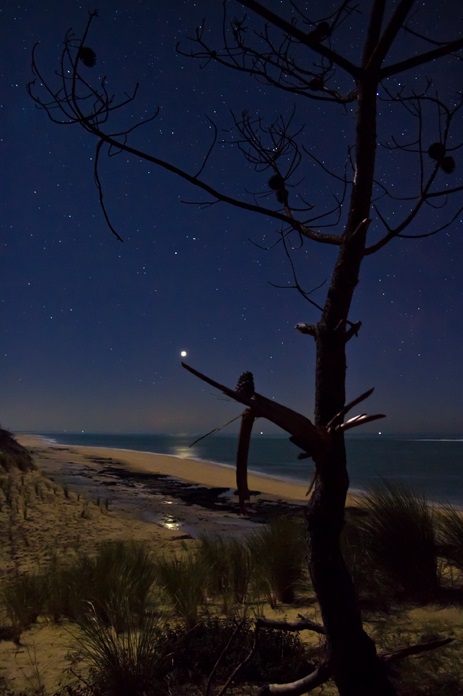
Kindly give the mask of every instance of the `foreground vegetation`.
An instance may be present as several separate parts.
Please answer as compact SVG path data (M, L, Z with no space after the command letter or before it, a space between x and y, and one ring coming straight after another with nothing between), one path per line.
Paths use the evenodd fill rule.
M241 539L207 535L184 544L176 553L157 553L145 543L123 541L102 543L93 554L76 547L72 555L53 557L29 572L14 571L2 582L0 639L13 641L21 650L23 635L38 622L65 626L75 663L65 688L51 692L77 696L106 695L198 694L219 695L229 683L231 693L257 693L258 684L298 678L309 672L323 651L323 636L310 631L294 632L275 630L264 617L318 619L305 565L302 521L285 515L257 532ZM393 667L402 694L461 694L463 690L462 632L449 631L437 624L421 625L418 632L397 619L413 606L461 606L463 598L463 516L453 508L435 509L407 488L384 484L348 511L343 541L344 552L354 577L364 614L381 652L390 653L410 643L456 637L454 643L426 655L426 660L411 656ZM32 693L46 693L38 673ZM5 681L2 693L14 693ZM3 486L4 506L8 499Z

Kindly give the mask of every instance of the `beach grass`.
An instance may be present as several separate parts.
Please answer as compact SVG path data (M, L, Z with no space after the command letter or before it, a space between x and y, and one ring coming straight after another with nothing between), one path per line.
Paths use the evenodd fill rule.
M127 693L203 696L212 672L211 696L251 648L253 641L253 615L295 619L300 613L320 622L306 568L304 532L299 514L283 515L244 534L230 534L230 526L220 524L220 513L210 514L208 531L194 539L152 523L143 523L118 511L116 488L110 510L104 510L82 493L50 481L36 471L5 473L0 491L1 548L0 607L0 692L9 696L32 695L32 679L43 696L82 696ZM463 692L463 620L462 607L463 570L458 565L462 547L458 511L436 510L411 491L385 483L348 511L342 545L360 597L369 599L365 628L376 637L379 651L393 649L434 636L453 636L455 643L424 658L411 658L396 667L397 682L406 696L459 695ZM241 682L231 694L256 693L255 684L306 675L323 646L314 634L295 636L267 630L262 632L262 645L240 677ZM69 666L79 679L67 684ZM89 511L89 518L80 515L84 505ZM335 694L328 683L322 693ZM441 595L442 585L453 594ZM147 678L156 685L150 693ZM56 654L56 668L50 656Z
M198 621L200 614L205 611L205 589L207 585L208 569L198 558L194 552L188 552L182 555L178 554L157 558L155 565L156 581L175 615L181 619L187 628L191 628Z
M439 512L438 521L438 529L442 546L442 553L445 559L463 574L463 516L460 511L450 506L446 506Z
M7 617L10 621L12 626L20 633L35 623L40 615L44 613L46 597L46 586L44 577L41 574L35 573L25 574L14 576L8 580L1 591L0 600Z
M165 636L165 631L159 622L158 618L153 615L143 621L142 626L135 626L131 609L128 601L123 608L120 602L113 613L109 607L102 624L100 612L90 611L78 623L78 630L73 630L75 645L80 657L89 668L85 681L93 694L111 694L111 696L141 696L152 691L167 668L165 664L169 649ZM124 631L120 631L122 615L125 609L125 615L123 619Z
M249 597L251 581L255 573L255 562L250 551L249 545L241 538L222 536L218 534L202 534L199 539L199 544L195 552L199 563L206 569L207 593L210 598L219 600L221 611L225 614L233 613L237 606L242 606Z
M376 578L376 584L380 584L386 591L401 595L405 598L418 598L430 600L438 596L440 583L437 536L434 511L424 497L405 486L389 482L383 482L364 496L362 500L362 508L367 514L357 519L358 547L363 557L363 573L368 568Z
M291 604L295 602L298 590L303 588L307 591L309 585L307 572L306 553L302 520L287 516L283 516L274 520L268 525L251 536L248 543L251 555L256 565L256 578L258 585L272 608L276 607L278 603Z

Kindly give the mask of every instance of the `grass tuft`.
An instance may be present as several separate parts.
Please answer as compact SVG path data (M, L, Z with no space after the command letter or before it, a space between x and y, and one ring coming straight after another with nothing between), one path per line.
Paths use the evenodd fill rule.
M237 605L242 605L248 596L249 590L255 567L249 547L246 542L233 537L229 538L217 535L208 534L200 537L200 544L197 551L197 559L202 566L208 569L207 576L207 593L209 597L221 598L222 604L222 610L226 615Z
M423 496L402 485L386 482L370 492L363 501L363 505L368 514L360 521L363 540L364 551L373 569L382 576L382 581L387 585L398 588L405 597L413 598L430 599L438 594L439 586L439 579L437 557L437 543L433 516L433 512Z
M296 591L307 578L305 570L305 543L302 525L300 521L285 517L280 517L260 531L252 535L248 542L251 555L256 565L256 578L258 583L267 597L270 605L274 608L278 602L290 604L296 600Z
M157 559L155 565L157 583L166 597L176 615L182 619L186 626L190 628L197 623L201 609L205 604L206 589L209 570L194 552L187 552L180 556L176 555Z
M162 671L161 667L166 656L166 642L157 620L152 617L144 622L143 626L137 628L132 625L130 608L128 603L125 607L125 632L120 632L117 627L120 622L120 606L116 617L105 624L100 623L98 612L90 612L79 624L80 632L75 636L80 656L90 665L90 679L92 686L91 694L111 694L111 696L141 696L147 693L154 693L152 689Z
M36 622L39 615L43 613L45 602L46 590L43 577L37 574L22 574L16 576L6 584L1 594L1 600L7 615L14 627L22 631L29 627Z
M445 558L460 571L463 572L463 513L450 506L448 506L441 511L438 517L438 524L440 536L442 544L442 553Z

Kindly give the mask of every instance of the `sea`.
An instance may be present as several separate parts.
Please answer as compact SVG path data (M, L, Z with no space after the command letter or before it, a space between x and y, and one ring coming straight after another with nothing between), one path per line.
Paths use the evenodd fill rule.
M351 491L367 491L384 481L397 482L410 488L432 502L463 508L463 435L452 435L444 436L371 434L346 436L346 443ZM182 458L190 458L214 462L222 465L233 466L236 455L237 435L211 435L196 442L198 435L120 434L86 433L39 433L49 441L63 445L93 446L167 454ZM256 435L251 442L248 467L250 471L275 477L309 483L313 473L313 462L309 459L297 460L299 450L283 435Z

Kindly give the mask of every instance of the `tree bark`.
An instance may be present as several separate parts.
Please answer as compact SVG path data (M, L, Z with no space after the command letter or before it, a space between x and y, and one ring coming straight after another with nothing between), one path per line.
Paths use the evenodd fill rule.
M327 638L327 660L340 696L391 696L396 693L376 652L374 643L363 630L362 619L353 583L341 552L340 538L344 523L344 509L349 482L343 432L337 431L329 441L330 445L320 458L315 457L316 477L313 492L306 510L310 574L320 607ZM364 252L373 181L376 144L376 81L364 75L359 87L354 183L346 227L321 319L315 332L316 348L316 384L315 425L326 426L345 404L346 354L346 323Z
M306 510L306 519L309 544L309 569L313 585L320 607L326 635L326 659L340 696L392 696L396 693L387 676L384 666L377 657L374 643L363 630L361 615L351 577L341 553L340 537L344 522L344 510L348 481L343 434L339 433L333 440L333 445L325 460L317 463L317 478L314 489Z

